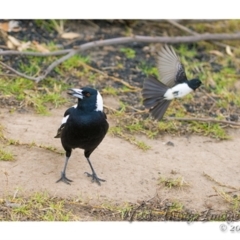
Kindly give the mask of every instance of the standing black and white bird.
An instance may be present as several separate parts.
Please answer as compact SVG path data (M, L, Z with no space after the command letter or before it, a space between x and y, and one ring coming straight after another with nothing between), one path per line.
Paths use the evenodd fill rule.
M149 78L144 81L142 93L143 99L143 104L145 107L150 109L150 112L153 117L158 120L162 119L169 105L174 98L181 98L193 91L195 91L203 83L198 79L194 79L188 80L185 71L184 67L179 58L175 52L173 48L166 45L160 50L158 58L158 68L160 77L160 81L154 78Z
M92 171L92 174L85 172L88 177L92 177L92 181L96 181L100 185L100 181L106 181L99 178L93 168L89 158L91 154L97 147L101 142L105 136L108 130L109 126L106 115L103 111L103 101L102 97L98 91L92 88L85 87L78 89L70 89L70 92L68 94L78 98L78 103L72 107L66 110L60 127L55 138L61 138L62 145L66 152L66 158L64 167L61 173L61 178L56 182L62 181L68 184L73 181L66 177L66 170L69 159L71 155L72 149L77 148L84 149L84 154L89 164Z

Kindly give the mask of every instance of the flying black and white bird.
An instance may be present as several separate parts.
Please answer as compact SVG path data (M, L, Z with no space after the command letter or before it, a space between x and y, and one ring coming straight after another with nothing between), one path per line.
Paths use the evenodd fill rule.
M143 99L143 104L145 107L150 109L150 113L155 119L159 120L163 117L171 102L175 98L181 98L193 91L195 91L203 83L198 79L194 79L188 80L185 71L184 67L179 58L172 47L166 45L160 50L158 58L158 68L160 77L160 81L154 78L149 78L144 81L142 93Z
M56 138L61 138L62 145L66 152L66 158L64 167L61 173L61 178L56 182L62 181L68 184L73 181L66 177L66 171L67 165L73 149L78 148L84 149L84 154L91 168L92 174L85 172L88 177L92 177L92 181L96 181L100 185L100 181L106 181L99 178L94 170L89 158L91 154L97 147L101 142L105 136L108 130L109 126L106 115L103 111L103 101L102 97L98 91L92 88L86 87L78 89L72 88L68 94L78 98L78 103L72 107L66 110L63 117L61 125L57 132Z

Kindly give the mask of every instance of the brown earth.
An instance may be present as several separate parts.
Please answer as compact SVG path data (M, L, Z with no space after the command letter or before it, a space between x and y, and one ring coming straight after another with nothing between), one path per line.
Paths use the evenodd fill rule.
M85 171L90 171L89 166L83 155L83 150L79 149L74 150L67 168L67 176L74 181L70 186L62 182L56 183L60 175L65 159L63 155L41 148L21 145L7 147L14 153L15 161L7 162L1 161L0 182L1 182L0 197L13 194L17 190L27 195L34 192L45 191L54 196L65 198L79 199L98 204L108 201L115 203L135 202L149 199L157 195L162 199L181 202L187 209L202 211L209 208L216 210L227 210L230 206L214 191L213 186L219 188L217 183L206 178L203 173L207 174L220 183L239 189L240 181L239 175L240 164L239 160L240 130L229 131L233 139L225 141L219 141L211 138L199 136L178 137L166 135L158 139L152 140L138 136L137 138L147 143L152 149L144 151L126 141L108 134L100 145L91 156L92 163L99 177L108 180L99 186L84 174ZM7 138L30 144L34 142L39 145L51 146L56 147L57 151L63 151L60 140L54 138L65 108L52 110L50 116L43 116L32 114L9 113L8 109L1 109L0 114L1 124L4 128L4 134ZM158 182L161 176L174 178L181 177L189 186L168 189ZM175 146L166 144L170 140ZM110 125L115 124L109 119ZM226 187L226 191L232 190Z

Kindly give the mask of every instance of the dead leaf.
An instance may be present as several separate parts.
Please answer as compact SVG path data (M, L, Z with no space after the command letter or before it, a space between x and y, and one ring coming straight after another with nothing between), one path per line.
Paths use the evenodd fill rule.
M20 26L19 28L19 23L18 21L10 20L12 21L1 23L0 24L0 29L6 32L16 32L21 30Z
M5 23L0 23L0 29L6 32L7 32L9 28L8 23L9 22L3 22Z
M210 51L209 52L209 53L214 54L221 57L225 55L221 52L216 50L212 50Z
M80 34L72 32L67 32L69 33L65 33L61 34L61 38L68 39L72 39L76 38L80 36Z
M31 44L31 42L29 41L27 42L22 42L21 45L16 49L19 51L23 51L30 48Z
M46 53L50 52L46 47L40 44L36 41L34 41L32 42L34 46L36 49L37 50L40 52L45 53Z
M22 42L18 40L12 36L8 36L7 45L8 48L11 49L15 49L19 51L21 51L25 50L29 48L31 44L31 42Z
M8 36L7 45L8 48L13 49L17 49L17 46L18 48L21 44L20 41L15 38L11 36Z
M231 50L231 47L227 45L226 48L226 53L231 56L235 56L234 55Z

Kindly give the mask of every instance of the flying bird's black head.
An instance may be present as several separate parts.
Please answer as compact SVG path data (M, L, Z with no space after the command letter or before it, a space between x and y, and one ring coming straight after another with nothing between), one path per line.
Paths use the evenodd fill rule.
M188 82L189 87L193 89L194 91L201 86L202 82L198 79L193 79L189 81Z
M75 88L69 89L70 91L68 94L78 98L78 108L83 110L86 111L103 111L103 101L101 96L99 92L96 90L92 88L88 87L82 87L84 88L76 89Z

